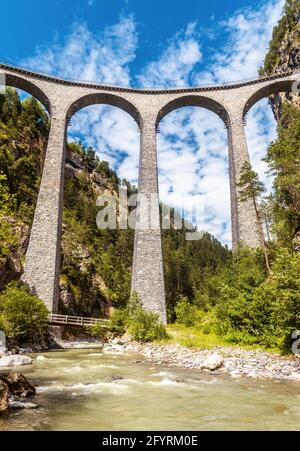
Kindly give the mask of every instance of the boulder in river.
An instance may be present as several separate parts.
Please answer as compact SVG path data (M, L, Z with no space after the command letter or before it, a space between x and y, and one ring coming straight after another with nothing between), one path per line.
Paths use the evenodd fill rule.
M201 365L203 369L207 369L211 371L217 370L219 368L223 365L223 357L219 354L216 353L211 355L202 363L204 364Z
M27 365L32 364L33 360L33 359L23 355L8 355L10 356L5 356L0 358L0 366L16 366Z
M9 406L9 389L7 384L1 380L0 381L0 418L3 417L7 417L9 414L10 407Z
M24 375L13 372L6 375L0 375L0 379L7 385L9 389L9 393L14 396L25 398L35 396L36 390L34 386L29 383L27 379Z

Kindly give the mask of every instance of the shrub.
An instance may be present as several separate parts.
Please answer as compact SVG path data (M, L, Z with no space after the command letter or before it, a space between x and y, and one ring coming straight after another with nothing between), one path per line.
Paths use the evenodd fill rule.
M86 333L92 337L100 340L105 342L106 340L107 342L108 334L109 330L103 326L100 322L97 323L93 325L89 326L88 325L85 329Z
M129 318L135 315L139 310L143 309L142 301L141 300L137 292L134 291L131 295L126 310L126 314L128 318Z
M284 248L276 248L276 256L271 268L272 272L269 277L249 279L249 275L255 269L253 265L251 270L246 268L242 261L249 262L249 254L239 255L239 262L234 263L241 272L237 274L233 281L226 277L220 282L219 293L219 302L215 308L216 316L216 332L230 342L242 344L258 344L267 347L278 348L284 352L291 349L291 333L300 328L300 300L299 296L300 290L300 255Z
M300 329L300 253L281 248L278 250L276 259L273 265L273 276L261 286L260 296L263 298L268 298L271 305L270 318L270 324L269 331L272 333L273 341L276 336L276 345L284 351L289 350L290 352L292 342L291 335L294 331Z
M43 302L36 297L30 294L27 288L23 285L15 283L11 283L7 287L4 292L0 294L0 322L7 337L15 342L21 343L27 341L31 341L35 342L45 338L48 330L48 312Z
M197 320L197 307L189 302L188 298L184 296L181 296L178 303L176 304L175 309L176 316L177 322L184 325L188 327L194 326L196 324Z
M123 335L126 331L126 327L127 315L125 310L119 309L115 309L112 314L110 318L110 331L118 335Z
M132 294L126 310L126 323L129 331L132 335L134 339L143 342L158 340L163 339L168 337L165 326L160 322L159 315L145 309L144 309L140 298L138 294L135 292Z
M137 341L146 342L163 339L167 338L167 333L165 328L163 324L159 320L159 315L141 308L140 308L129 318L128 323L128 330Z
M153 341L167 338L167 334L165 326L159 321L159 315L144 309L141 301L137 293L135 291L130 298L127 308L123 310L115 310L111 317L111 325L110 330L115 333L122 334L127 330L130 332L134 339L143 342Z

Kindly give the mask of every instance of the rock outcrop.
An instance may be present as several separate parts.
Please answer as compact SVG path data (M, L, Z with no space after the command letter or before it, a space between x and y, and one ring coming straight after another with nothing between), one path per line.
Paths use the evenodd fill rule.
M34 386L30 383L24 375L13 372L6 374L0 374L0 418L7 418L9 415L11 409L34 409L38 407L38 405L31 402L25 401L24 398L32 397L36 395L36 390Z
M0 380L8 386L9 392L11 395L16 396L23 398L31 397L36 395L36 390L34 386L28 382L27 378L22 374L14 373L16 372L12 372L6 375L0 375Z
M1 380L0 381L0 418L3 417L7 417L9 414L10 409L9 404L9 389L7 384Z
M276 57L272 63L269 62L268 67L260 73L263 75L280 74L292 70L300 70L300 5L297 10L296 8L291 18L287 20L286 16L283 17L274 31L270 47L273 47L266 56L266 61L270 60L270 53L276 52ZM282 108L283 102L290 102L300 108L300 96L299 92L285 93L270 96L270 101L276 121L280 121L282 114ZM280 32L284 34L277 45L278 46L274 46L275 39Z

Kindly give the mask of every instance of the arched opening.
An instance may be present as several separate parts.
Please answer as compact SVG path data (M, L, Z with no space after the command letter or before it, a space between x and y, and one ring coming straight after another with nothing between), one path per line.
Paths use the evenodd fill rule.
M19 77L6 75L6 87L0 90L0 233L1 237L0 254L0 290L11 280L17 280L22 276L24 259L27 250L42 174L49 133L50 123L49 115L50 107L48 100L39 88Z
M271 241L278 236L276 230L276 219L274 216L276 200L277 184L278 168L274 170L274 164L276 167L280 157L279 153L280 137L278 132L282 126L288 127L288 122L295 113L293 103L299 96L297 92L294 92L295 80L279 81L272 83L268 86L258 90L247 102L245 106L244 112L246 127L245 127L250 158L253 169L257 172L260 180L264 185L266 191L259 196L257 201L260 207L260 217L263 227L266 241ZM295 225L295 231L290 230L291 235L297 232L297 225ZM275 149L274 145L278 147L276 156L272 149ZM271 194L275 203L268 198ZM294 168L296 168L297 156L295 156L295 163Z
M44 92L36 85L23 78L18 76L14 74L6 73L8 74L4 74L5 80L5 85L15 88L26 93L30 95L40 102L44 107L47 111L50 116L51 114L51 105L49 100Z
M206 99L188 96L181 105L180 99L167 105L160 114L159 133L157 139L158 153L160 202L172 207L190 223L206 233L200 235L188 236L180 221L171 213L170 228L162 229L166 295L169 321L174 319L176 307L183 298L203 309L208 309L208 289L213 276L225 262L228 251L227 245L231 245L230 198L228 164L228 144L227 131L224 123L220 118L226 121L226 112L222 106Z
M112 95L95 95L81 98L72 106L69 115L68 141L66 162L63 223L61 276L60 281L60 302L59 309L60 313L98 317L108 314L110 307L121 307L125 305L130 295L134 232L132 228L120 229L118 221L120 212L119 197L119 187L126 188L128 197L137 191L139 156L139 117L134 107L124 100ZM111 196L115 213L115 222L110 224L105 230L96 221L101 207L108 201L105 197L102 203L96 200L101 196Z

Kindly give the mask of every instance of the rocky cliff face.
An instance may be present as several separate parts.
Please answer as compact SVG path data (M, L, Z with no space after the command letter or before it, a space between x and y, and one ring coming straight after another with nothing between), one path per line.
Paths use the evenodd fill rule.
M80 229L72 227L73 221L64 214L62 241L62 272L60 280L60 310L72 315L79 315L92 316L100 312L103 314L108 313L111 303L109 300L109 289L99 271L90 270L95 266L95 257L90 245L80 238ZM89 194L85 201L87 204L94 201L97 196L104 194L118 196L111 179L91 169L89 170L82 156L68 150L67 153L65 171L66 184L72 183L72 186L76 186L77 182L89 189ZM75 285L71 283L69 271L70 266L80 276L88 276L88 289L82 288L82 292L84 299L78 297L78 292Z
M26 224L19 219L11 216L6 218L11 227L16 238L16 242L5 259L1 259L0 264L0 290L4 288L8 283L14 280L19 280L23 272L23 267L30 236L30 225ZM77 180L89 186L91 191L95 197L104 193L108 194L117 195L112 182L109 178L94 171L95 170L88 171L82 156L68 150L66 158L66 170L65 172L66 182ZM67 219L63 224L62 247L62 259L66 264L76 266L79 273L85 274L89 271L90 267L94 265L94 260L89 248L86 244L79 239L80 235L80 231L71 228ZM93 296L95 302L87 302L84 306L85 310L85 314L93 314L95 309L105 312L110 306L107 294L109 290L104 280L100 276L96 271L89 279L89 289ZM68 278L63 273L60 282L60 306L62 310L69 314L77 315L82 313L79 308L76 301L76 297Z
M264 66L261 71L261 75L278 74L292 70L300 70L300 5L299 0L291 0L286 2L283 16L274 30L272 39L270 45L269 51L266 56ZM283 102L290 102L300 108L300 85L299 91L291 93L282 93L270 97L270 101L274 115L277 121L280 121L282 113L282 106Z

